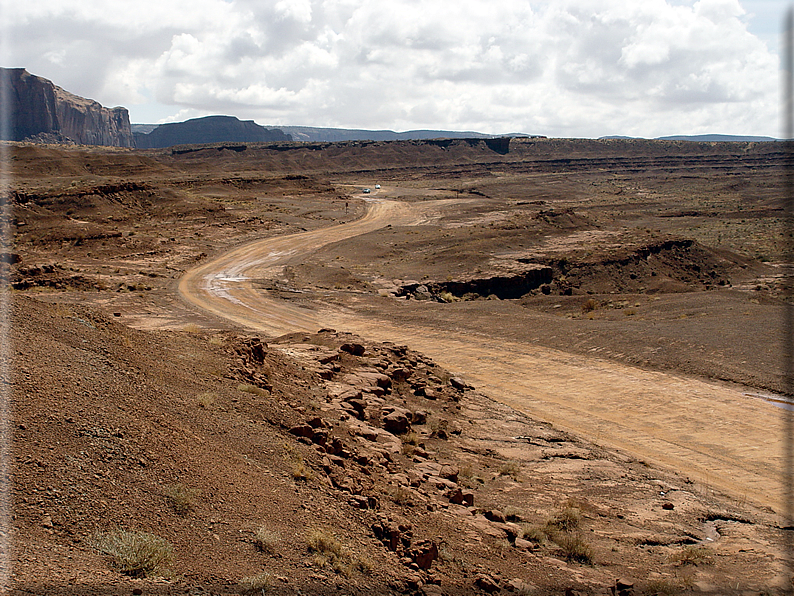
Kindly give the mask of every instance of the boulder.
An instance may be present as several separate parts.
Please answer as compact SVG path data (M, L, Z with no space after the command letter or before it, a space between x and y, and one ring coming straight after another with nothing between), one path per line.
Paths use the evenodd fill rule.
M426 570L430 568L433 562L439 558L438 546L431 540L422 540L413 544L407 554L420 569Z
M439 473L439 477L456 483L458 482L459 469L455 466L447 465L443 465Z
M504 515L501 511L497 510L489 510L484 512L484 516L490 521L500 523L505 523L505 519Z
M474 583L476 587L480 588L480 589L489 593L493 593L499 591L500 587L497 581L491 576L487 574L479 574L476 578Z
M344 343L339 349L344 352L348 353L355 356L362 356L366 351L364 346L358 343Z
M289 433L299 437L312 438L315 431L312 427L307 424L299 424L289 429Z
M474 494L469 491L465 491L458 487L450 490L445 493L446 498L452 503L460 505L473 506L474 502Z
M393 434L405 434L411 427L407 411L400 409L395 409L395 410L383 417L383 428L387 431Z

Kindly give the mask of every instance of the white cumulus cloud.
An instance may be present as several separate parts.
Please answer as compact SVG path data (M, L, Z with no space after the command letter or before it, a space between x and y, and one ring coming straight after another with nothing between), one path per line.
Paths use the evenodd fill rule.
M560 136L699 134L706 132L778 135L779 59L766 43L748 31L749 12L739 0L546 0L542 2L490 0L139 0L135 3L116 0L41 0L9 4L3 15L11 40L5 66L22 66L75 93L131 109L132 118L155 111L166 120L217 113L255 119L262 124L294 124L404 130L426 128L533 133Z

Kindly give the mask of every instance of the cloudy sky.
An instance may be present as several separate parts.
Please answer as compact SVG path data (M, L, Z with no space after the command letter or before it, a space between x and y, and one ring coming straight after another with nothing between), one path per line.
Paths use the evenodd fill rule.
M780 31L787 0L316 0L0 0L2 66L23 67L74 93L94 99L107 106L125 105L135 123L159 123L212 114L226 114L268 125L296 125L398 130L424 129L473 130L489 133L523 132L558 137L595 137L613 134L648 137L710 133L780 136Z

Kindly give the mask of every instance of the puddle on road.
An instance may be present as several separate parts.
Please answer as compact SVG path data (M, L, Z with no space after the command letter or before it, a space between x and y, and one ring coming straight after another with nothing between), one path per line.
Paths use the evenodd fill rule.
M794 399L781 395L770 393L744 392L743 395L749 397L766 401L779 408L791 411L794 410Z

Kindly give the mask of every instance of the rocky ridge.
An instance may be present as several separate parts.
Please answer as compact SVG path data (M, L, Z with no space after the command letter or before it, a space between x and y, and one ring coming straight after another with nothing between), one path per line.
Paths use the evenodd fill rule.
M0 73L0 84L3 88L2 95L8 102L8 113L10 125L7 130L0 131L4 140L36 140L50 142L127 147L135 146L127 109L122 107L107 108L95 101L75 95L55 85L47 79L28 73L24 68L1 68Z

